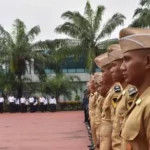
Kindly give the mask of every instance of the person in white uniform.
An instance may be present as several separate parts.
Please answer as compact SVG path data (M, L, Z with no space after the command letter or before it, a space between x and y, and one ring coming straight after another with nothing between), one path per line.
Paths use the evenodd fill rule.
M21 112L24 113L26 111L25 108L26 99L23 95L20 99L21 105Z
M44 98L44 111L47 111L48 101L48 100L45 96Z
M9 108L9 112L12 113L14 112L14 103L15 99L14 96L10 95L8 98Z
M34 96L33 111L34 112L36 112L38 109L38 101L36 96Z
M1 94L0 97L0 113L3 113L3 109L4 99Z
M40 105L40 111L43 112L44 110L44 103L45 99L42 95L39 99Z
M52 112L56 112L56 104L57 106L56 98L53 96L51 96L50 100L49 98L50 111Z
M29 101L26 97L25 108L25 112L28 112Z
M14 104L15 102L15 112L19 112L20 110L20 99L18 98L16 98Z
M29 98L30 110L30 112L34 112L33 104L34 102L34 97L32 96L30 97Z

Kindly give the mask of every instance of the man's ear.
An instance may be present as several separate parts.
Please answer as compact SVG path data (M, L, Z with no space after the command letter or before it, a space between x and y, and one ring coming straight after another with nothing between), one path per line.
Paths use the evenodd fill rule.
M150 55L149 53L146 57L146 69L150 69Z

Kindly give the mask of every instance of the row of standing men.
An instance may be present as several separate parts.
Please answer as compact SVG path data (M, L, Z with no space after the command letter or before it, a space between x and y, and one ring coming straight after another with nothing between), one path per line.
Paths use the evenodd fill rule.
M94 60L96 64L101 70L101 72L97 72L93 75L91 75L90 80L87 84L88 92L89 90L88 101L89 99L88 110L89 118L91 129L93 144L89 149L110 150L149 150L150 148L150 82L150 29L132 28L126 28L120 31L120 35L119 44L114 44L109 46L106 53L95 58Z
M52 97L48 99L46 97L42 96L38 98L34 96L32 96L28 98L26 98L23 96L20 98L15 98L15 97L11 95L12 96L8 96L8 97L5 101L4 99L1 95L0 100L0 112L2 113L4 109L4 103L8 106L8 110L10 113L17 112L28 112L28 110L31 112L35 112L39 110L42 112L47 111L49 110L53 112L56 111L56 99L53 97Z

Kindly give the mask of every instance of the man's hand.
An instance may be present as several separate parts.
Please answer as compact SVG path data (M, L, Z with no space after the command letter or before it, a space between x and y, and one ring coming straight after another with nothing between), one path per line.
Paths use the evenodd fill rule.
M100 139L97 139L96 146L99 150L100 147Z

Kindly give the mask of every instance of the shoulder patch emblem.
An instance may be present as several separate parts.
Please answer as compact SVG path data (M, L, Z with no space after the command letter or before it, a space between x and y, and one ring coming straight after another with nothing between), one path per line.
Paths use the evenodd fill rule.
M123 90L122 95L124 96L126 92L126 90Z
M136 101L136 105L140 105L140 104L142 101L143 100L139 99Z
M129 92L129 96L133 96L137 93L137 89L135 87L131 87L128 91Z
M114 87L114 91L117 92L121 92L121 87L118 85Z

